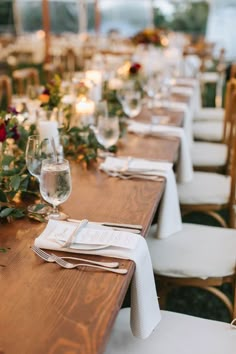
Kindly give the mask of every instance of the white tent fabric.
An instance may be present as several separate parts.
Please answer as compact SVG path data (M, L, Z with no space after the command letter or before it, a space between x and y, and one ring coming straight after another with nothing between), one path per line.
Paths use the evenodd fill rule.
M236 41L235 23L236 13L236 0L210 0L210 9L207 27L206 37L208 40L216 43L216 50L219 50L221 48L225 48L226 52L226 58L229 60L236 60L236 48L234 44Z

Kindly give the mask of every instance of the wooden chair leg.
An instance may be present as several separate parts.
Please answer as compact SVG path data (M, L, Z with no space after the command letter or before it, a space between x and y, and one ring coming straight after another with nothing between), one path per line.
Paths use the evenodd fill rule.
M229 312L231 317L233 318L233 305L229 298L220 290L218 288L212 287L201 287L204 289L210 292L221 300L227 308Z
M227 228L228 226L224 219L217 213L213 211L206 211L208 212L204 212L214 218L215 220L219 222L219 223L222 227Z

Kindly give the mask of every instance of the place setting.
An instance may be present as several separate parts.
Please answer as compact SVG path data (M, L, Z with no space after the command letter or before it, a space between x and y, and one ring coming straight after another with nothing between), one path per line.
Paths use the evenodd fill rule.
M160 320L161 316L157 299L156 294L155 284L150 256L146 241L141 235L126 231L119 231L115 230L111 227L107 227L84 220L79 223L65 221L49 220L49 221L43 232L35 239L32 249L40 258L49 263L55 263L65 269L74 269L74 268L86 270L86 268L95 271L104 271L121 275L127 274L127 269L120 268L119 260L108 262L93 261L76 257L64 256L60 257L51 252L57 251L69 252L74 254L89 255L98 255L110 258L128 259L135 262L135 270L131 285L131 326L134 336L141 338L147 338ZM149 296L147 300L144 289L149 289ZM72 263L68 261L76 261L80 263Z

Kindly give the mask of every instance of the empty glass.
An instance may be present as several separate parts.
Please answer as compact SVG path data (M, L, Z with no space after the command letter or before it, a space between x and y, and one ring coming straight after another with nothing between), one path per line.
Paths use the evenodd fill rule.
M62 159L64 160L57 161L54 159L47 159L42 162L41 174L40 181L41 179L40 187L40 191L43 198L48 203L52 204L53 208L52 212L48 215L48 219L62 220L67 218L67 215L63 213L58 210L58 206L67 200L71 192L72 186L70 168L68 160Z
M141 93L140 91L126 90L121 93L120 94L120 99L122 106L123 109L125 113L129 118L133 118L138 115L141 111L142 104L141 97Z
M41 141L39 135L33 135L28 137L28 139L26 147L25 158L27 167L30 174L34 176L40 184L40 177L41 171L42 161L47 158L52 158L54 155L53 148L50 140L48 139L44 139ZM41 209L37 210L37 204L33 205L28 206L28 212L35 213L44 214L49 210L48 206Z
M98 117L98 121L96 134L98 142L106 148L107 150L118 141L119 137L119 118L116 116L112 117L106 116L102 116L102 115Z

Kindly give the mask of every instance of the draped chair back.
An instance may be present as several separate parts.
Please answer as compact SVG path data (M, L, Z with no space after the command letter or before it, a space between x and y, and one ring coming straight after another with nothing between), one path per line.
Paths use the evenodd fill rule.
M12 83L10 77L9 77L6 75L0 75L0 105L2 108L3 104L3 99L5 95L6 99L6 105L9 107L11 105L12 97Z
M26 68L24 69L14 70L12 75L14 80L16 84L16 88L17 94L21 95L25 94L27 89L28 85L38 86L40 82L39 79L39 74L37 69L33 68Z

